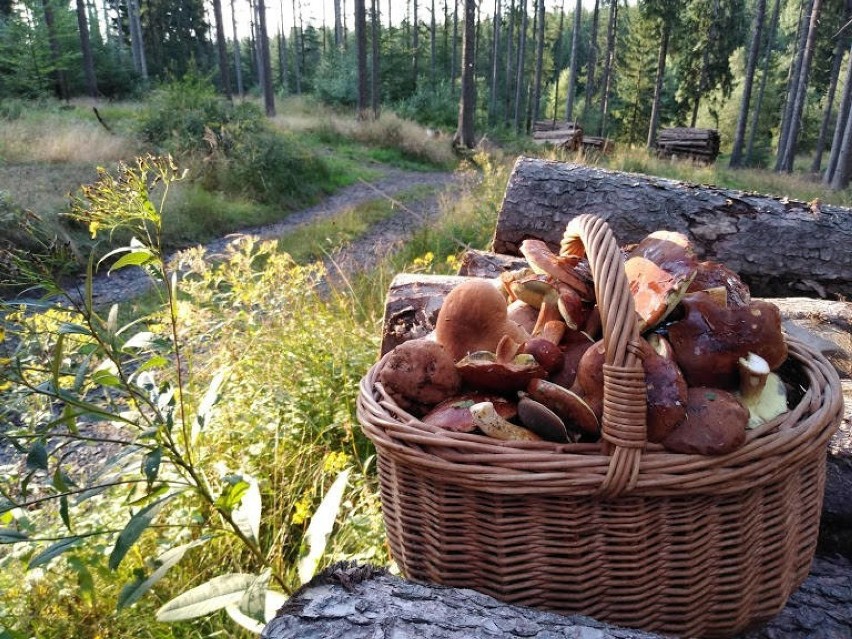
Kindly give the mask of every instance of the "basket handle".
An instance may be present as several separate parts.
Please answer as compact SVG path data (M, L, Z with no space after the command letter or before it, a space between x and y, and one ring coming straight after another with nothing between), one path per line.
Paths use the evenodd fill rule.
M624 269L621 251L607 223L594 215L584 214L572 219L567 226L561 244L561 255L587 255L590 264L598 307L601 315L605 353L604 373L602 433L605 449L610 455L608 471L597 493L604 497L615 497L632 489L637 482L642 452L647 442L646 413L647 407L645 379L638 344L640 335L632 296Z

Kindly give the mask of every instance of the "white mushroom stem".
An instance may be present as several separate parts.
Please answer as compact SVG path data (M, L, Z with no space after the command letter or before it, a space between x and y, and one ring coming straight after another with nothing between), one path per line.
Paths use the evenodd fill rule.
M469 409L473 417L474 424L488 435L497 439L512 441L540 441L540 437L528 429L518 426L506 420L497 413L492 402L482 402L472 405Z
M740 398L749 411L749 429L759 426L774 419L787 411L786 389L783 382L778 375L770 372L769 366L765 359L753 353L749 353L746 357L740 359L738 363L740 372Z
M559 344L563 337L567 328L566 324L560 320L545 322L538 336L554 344Z
M742 398L747 404L758 401L765 387L770 370L769 366L766 360L755 353L749 352L746 357L740 358L738 362L740 377L740 394Z

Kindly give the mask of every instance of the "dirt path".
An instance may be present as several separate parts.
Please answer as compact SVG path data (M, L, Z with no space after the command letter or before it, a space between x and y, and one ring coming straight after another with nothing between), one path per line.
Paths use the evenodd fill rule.
M204 248L209 260L223 255L227 246L238 237L250 235L260 240L279 238L298 228L368 201L389 198L417 186L433 187L440 192L456 183L455 174L445 172L416 172L387 167L380 178L370 183L360 182L351 185L313 206L290 214L283 221L258 227L248 228L205 244ZM355 270L364 270L375 265L388 253L438 215L437 196L431 195L399 207L397 214L371 227L366 235L341 248L332 258L336 268L350 274ZM98 305L107 305L130 299L144 293L152 283L140 269L128 268L111 274L103 273L96 275L93 287L94 302ZM169 256L170 262L178 256L179 252Z

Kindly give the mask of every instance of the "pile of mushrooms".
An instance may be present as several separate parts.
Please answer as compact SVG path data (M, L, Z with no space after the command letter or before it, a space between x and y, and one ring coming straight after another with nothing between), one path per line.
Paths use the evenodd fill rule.
M399 406L432 425L452 431L477 432L502 440L570 442L598 440L603 410L603 345L600 320L587 263L566 246L557 254L540 240L526 239L520 248L529 266L494 279L471 279L460 284L446 296L431 335L400 344L386 357L377 379ZM771 422L788 410L785 384L775 372L788 357L778 309L770 303L751 299L747 285L722 264L699 261L685 235L660 230L624 252L625 266L642 335L639 346L647 387L647 439L674 452L713 455L729 453L745 442L746 430Z

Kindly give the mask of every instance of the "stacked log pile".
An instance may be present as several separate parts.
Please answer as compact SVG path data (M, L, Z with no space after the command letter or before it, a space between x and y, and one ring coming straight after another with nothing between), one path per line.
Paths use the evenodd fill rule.
M610 154L614 149L614 142L608 138L593 136L588 136L584 135L582 141L583 149L587 152L592 151L604 154Z
M543 144L548 143L568 151L576 151L583 145L583 131L576 122L572 122L555 120L541 120L535 122L533 126L533 140L538 144Z
M704 129L681 127L676 127L661 130L658 135L656 147L658 156L686 158L707 163L714 163L719 153L720 139L719 132L714 129Z

